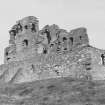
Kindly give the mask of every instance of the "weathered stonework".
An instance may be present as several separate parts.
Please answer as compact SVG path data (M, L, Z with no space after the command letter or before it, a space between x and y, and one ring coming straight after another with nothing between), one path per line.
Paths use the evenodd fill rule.
M104 79L105 67L105 59L104 52L105 51L94 48L93 47L89 45L89 39L87 33L87 29L83 27L78 28L74 29L69 32L63 29L60 29L60 27L54 24L52 25L47 25L39 31L39 22L36 17L30 16L24 18L20 20L13 26L9 32L10 34L9 47L5 48L4 60L4 64L0 66L0 70L3 72L0 72L0 80L1 82L12 83L17 83L33 81L37 80L41 80L51 78L64 77L69 76L73 78L82 78L96 80ZM7 67L7 69L3 68Z
M0 105L105 105L105 50L101 50L90 46L86 28L82 27L72 30L68 32L64 29L62 29L55 24L51 25L47 25L39 31L39 22L36 17L30 16L22 19L16 22L9 32L10 34L9 47L5 48L4 59L4 64L0 65Z

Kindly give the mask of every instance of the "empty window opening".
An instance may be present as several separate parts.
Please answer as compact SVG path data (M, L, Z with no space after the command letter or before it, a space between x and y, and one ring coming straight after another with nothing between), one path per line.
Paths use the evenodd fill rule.
M31 27L32 32L36 32L36 29L35 24L32 24L32 29Z
M28 29L28 26L26 25L23 27L26 29Z
M51 40L50 31L46 29L45 32L47 36L48 42L49 44Z
M28 40L26 39L22 42L27 46L28 46Z
M6 52L5 55L8 56L8 52Z
M12 58L7 58L7 61L11 59Z
M47 49L44 49L43 52L43 54L47 54Z
M34 65L32 63L32 67L34 70Z
M64 43L63 48L64 46L64 51L68 50L67 49L67 38L65 37L63 37L63 41Z
M73 37L71 37L69 38L73 46Z
M66 48L64 48L64 50L69 50Z
M102 62L103 65L105 65L105 53L103 54L101 54Z
M91 67L87 67L86 70L88 71L92 69Z
M82 36L80 36L80 41L82 38Z
M31 66L34 73L35 69L35 66L33 64Z
M66 41L68 39L65 37L63 37L63 41Z

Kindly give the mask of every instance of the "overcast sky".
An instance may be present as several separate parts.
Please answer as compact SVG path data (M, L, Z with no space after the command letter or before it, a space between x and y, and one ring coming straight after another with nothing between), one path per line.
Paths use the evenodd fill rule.
M86 27L89 36L90 42L90 44L96 47L101 49L105 49L105 0L0 0L0 64L3 63L4 55L4 49L7 45L8 47L9 34L8 32L12 26L13 25L14 25L16 21L26 16L35 16L39 18L39 24L40 30L44 25L49 24L58 24L60 27L61 28L67 29L68 31L75 28L82 27Z

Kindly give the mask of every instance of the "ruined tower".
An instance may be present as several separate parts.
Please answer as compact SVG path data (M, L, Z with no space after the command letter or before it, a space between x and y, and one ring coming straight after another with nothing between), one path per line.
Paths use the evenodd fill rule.
M4 63L7 63L13 61L17 61L25 59L28 53L29 55L29 52L31 56L31 51L35 46L35 42L38 35L39 29L39 23L36 17L30 16L28 17L26 17L21 20L17 21L17 22L12 28L9 32L10 36L9 45L10 46L5 49L4 59ZM29 51L30 49L30 53Z

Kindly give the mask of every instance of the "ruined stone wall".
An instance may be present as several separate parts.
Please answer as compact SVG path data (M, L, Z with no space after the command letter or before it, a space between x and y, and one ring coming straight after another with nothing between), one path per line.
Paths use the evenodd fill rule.
M65 31L67 30L61 29L56 25L55 24L50 26L48 25L46 25L41 31L40 29L39 36L41 36L43 40L42 41L40 44L46 47L46 49L48 49L47 53L48 52L50 53L54 51L54 53L62 52L60 53L67 51L71 51L76 48L79 47L89 45L89 42L87 33L86 28L81 27L81 28L76 29L72 30L69 32Z

